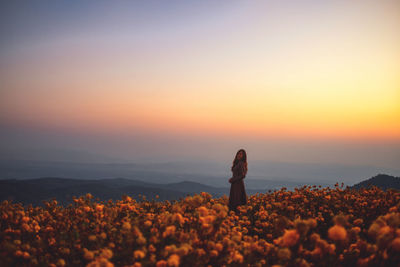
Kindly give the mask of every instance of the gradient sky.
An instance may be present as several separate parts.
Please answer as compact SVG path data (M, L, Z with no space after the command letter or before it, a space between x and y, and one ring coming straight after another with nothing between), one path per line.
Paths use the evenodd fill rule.
M76 149L133 160L151 160L201 158L230 162L238 148L246 148L250 159L279 161L363 164L395 168L400 166L400 7L399 1L295 1L16 1L0 2L0 107L1 145L10 154L27 149Z

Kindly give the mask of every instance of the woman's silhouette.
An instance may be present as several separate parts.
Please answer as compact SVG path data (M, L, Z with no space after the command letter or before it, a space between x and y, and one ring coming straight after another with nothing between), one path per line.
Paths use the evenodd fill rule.
M244 183L243 179L244 179L247 173L247 157L246 153L244 149L240 149L236 154L235 158L232 165L231 170L233 174L232 178L228 179L231 184L229 202L229 210L237 211L237 205L245 205L247 202L247 195L245 191Z

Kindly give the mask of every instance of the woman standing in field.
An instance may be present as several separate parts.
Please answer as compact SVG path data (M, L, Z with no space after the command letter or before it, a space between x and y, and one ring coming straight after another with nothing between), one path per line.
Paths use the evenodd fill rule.
M244 149L240 149L236 154L231 170L233 174L232 178L228 179L231 184L229 202L229 210L237 211L237 206L241 205L245 205L247 202L247 195L245 191L244 183L243 179L244 179L247 173L247 157L246 153Z

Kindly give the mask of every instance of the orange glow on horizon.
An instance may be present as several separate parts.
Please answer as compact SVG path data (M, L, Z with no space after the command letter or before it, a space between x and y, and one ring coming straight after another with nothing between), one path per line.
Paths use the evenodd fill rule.
M82 27L72 26L70 17L59 16L60 31L47 32L46 23L14 25L19 37L5 49L0 66L1 96L0 121L27 126L60 129L97 134L106 133L152 132L160 134L249 138L381 140L400 140L400 44L398 3L361 3L341 2L328 4L314 3L305 4L237 3L225 6L208 21L208 7L195 16L175 9L172 17L155 16L152 5L146 7L147 13L142 15L154 23L138 23L136 15L106 8L99 8L104 12L115 12L105 24L100 13L93 12L93 21L85 17ZM22 34L26 31L37 30L36 34Z

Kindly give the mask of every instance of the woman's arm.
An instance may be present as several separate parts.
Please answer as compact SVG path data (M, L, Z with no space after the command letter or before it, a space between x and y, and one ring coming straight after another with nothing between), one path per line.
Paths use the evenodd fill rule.
M230 180L231 183L233 183L240 180L245 178L245 171L244 166L242 162L240 162L239 169L240 170L238 175L234 175Z

